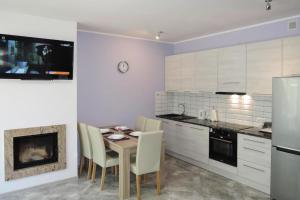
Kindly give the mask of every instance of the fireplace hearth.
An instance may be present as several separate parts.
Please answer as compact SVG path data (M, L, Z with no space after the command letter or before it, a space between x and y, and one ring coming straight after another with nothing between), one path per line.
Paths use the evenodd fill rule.
M66 168L66 125L54 125L52 126L47 126L30 128L6 130L4 135L5 137L4 143L5 149L5 180L7 181L23 177L36 175L48 172L60 170Z

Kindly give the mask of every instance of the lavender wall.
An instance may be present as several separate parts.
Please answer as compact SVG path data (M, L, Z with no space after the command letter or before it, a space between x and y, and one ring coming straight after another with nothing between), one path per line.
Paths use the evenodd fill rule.
M174 54L203 50L235 45L245 43L255 42L269 40L283 37L287 37L296 35L300 35L300 17L296 17L298 18L285 20L259 26L249 28L232 32L230 32L213 36L201 38L184 42L176 43L174 46ZM298 30L288 31L288 22L291 20L296 20L298 25Z
M300 16L299 18L278 21L276 22L216 35L173 44L165 44L148 41L103 35L83 32L78 32L78 120L97 125L103 125L115 123L133 126L135 118L139 115L144 115L150 117L154 117L154 92L164 90L164 55L176 54L235 45L245 43L256 42L297 35L300 35ZM130 65L129 73L121 74L117 71L117 63L121 60L127 60ZM298 22L298 29L293 31L288 31L288 21L295 20Z
M155 108L155 91L159 91L164 90L164 56L169 55L173 53L173 46L169 44L165 44L142 40L132 39L82 32L78 32L78 120L96 125L121 124L133 126L135 120L138 115L153 117ZM130 68L127 73L122 74L117 71L117 63L122 60L128 61Z

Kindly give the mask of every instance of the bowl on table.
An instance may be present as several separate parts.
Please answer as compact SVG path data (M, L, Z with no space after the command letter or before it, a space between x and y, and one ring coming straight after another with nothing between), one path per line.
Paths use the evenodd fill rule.
M129 129L129 128L125 126L117 126L114 128L115 130L124 131Z
M120 140L125 138L126 137L122 134L113 134L109 136L106 138L113 140Z

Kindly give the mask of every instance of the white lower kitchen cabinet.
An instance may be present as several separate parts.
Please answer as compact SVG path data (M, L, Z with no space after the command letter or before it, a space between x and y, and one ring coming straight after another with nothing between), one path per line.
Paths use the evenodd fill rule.
M264 166L270 168L271 164L271 140L245 135L241 135L241 133L238 137L238 159L241 159Z
M166 145L166 150L176 153L199 162L208 163L209 143L209 128L201 126L192 125L178 122L167 120L163 120L163 128L165 137Z
M238 134L238 159L238 167L231 166L211 159L209 159L209 128L203 126L184 123L162 119L167 153L177 158L198 166L218 174L237 181L247 185L270 195L270 183L271 149L271 140L263 138L241 134Z
M245 179L251 186L259 190L261 190L267 193L270 193L270 178L271 156L271 140L263 138L239 134L238 137L238 176Z
M175 122L174 121L166 120L162 120L162 127L164 131L164 136L166 148L166 150L170 150L170 151L174 152L177 150L175 149L177 145L176 142L177 141L176 134Z
M188 125L190 124L177 124L178 129L177 130L178 146L179 151L178 153L185 156L204 163L208 163L209 141L209 130L207 127Z
M265 167L261 165L243 160L239 159L238 162L238 175L242 177L250 180L259 184L265 185L268 186L270 185L270 167Z

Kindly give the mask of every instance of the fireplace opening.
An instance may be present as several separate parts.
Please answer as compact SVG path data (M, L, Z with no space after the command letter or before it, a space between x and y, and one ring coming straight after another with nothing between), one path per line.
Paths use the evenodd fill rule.
M58 162L58 132L53 132L55 133L51 133L36 135L17 137L13 137L14 164L14 170L15 170L41 165Z

